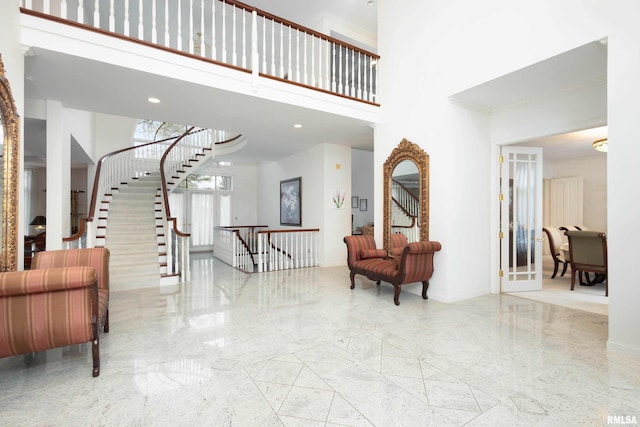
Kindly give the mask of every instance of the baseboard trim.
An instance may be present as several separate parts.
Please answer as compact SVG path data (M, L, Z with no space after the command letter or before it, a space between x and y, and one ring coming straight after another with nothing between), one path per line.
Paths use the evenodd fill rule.
M607 350L632 356L640 359L640 348L631 346L621 343L615 342L611 340L607 340Z

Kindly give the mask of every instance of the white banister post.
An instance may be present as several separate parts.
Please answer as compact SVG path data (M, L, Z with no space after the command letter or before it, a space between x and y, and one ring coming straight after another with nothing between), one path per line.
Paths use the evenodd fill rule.
M115 0L110 0L109 15L109 31L114 32L115 32Z
M125 0L124 7L124 35L128 37L130 33L129 11L129 0Z
M271 22L272 27L271 30L271 56L270 60L271 68L271 76L275 76L276 73L275 68L276 53L275 44L275 27L276 25L275 20L272 19Z
M279 72L278 77L283 78L284 78L284 68L283 59L284 55L283 48L283 36L284 38L283 31L284 27L283 23L280 23L280 47L279 68Z
M231 255L232 263L232 267L234 267L234 268L238 266L237 257L237 239L235 238L235 234L232 233L231 236L232 236L231 241L231 249L232 253Z
M311 41L311 85L316 88L315 71L315 36L312 36Z
M253 87L255 91L258 86L259 74L259 66L260 68L258 49L258 38L257 17L257 13L254 9L252 12L252 28L251 51L252 65L251 63L252 71L252 77Z
M335 74L336 76L336 54L335 43L331 41L332 50L333 54L332 59L333 57L332 65L332 69L331 78L332 80L331 89L332 93L337 91Z
M163 211L163 222L165 230L165 249L167 265L167 274L173 274L174 270L173 263L173 258L172 237L173 231L168 225L167 218L165 218L166 207Z
M205 29L205 24L204 17L205 11L204 4L204 0L201 0L201 9L200 18L201 16L200 23L200 29L199 33L200 35L198 40L200 44L200 52L202 57L206 57L206 49L204 41Z
M182 0L177 0L177 38L176 49L180 51L184 50L183 49L182 42L182 10L181 3L182 5Z
M307 42L308 38L306 32L303 32L304 42L304 48L303 53L304 57L303 64L303 80L304 84L308 84L308 80L307 53Z
M293 80L292 69L292 40L291 31L291 27L289 24L288 29L288 62L287 79L289 80Z
M94 7L94 21L93 23L95 28L100 28L100 23L99 0L95 0Z
M226 5L223 1L222 6L222 62L226 64L227 60L227 56L226 35Z
M216 46L215 16L216 12L216 4L219 2L213 1L212 2L212 7L211 28L212 28L211 32L211 47L212 51L211 55L211 59L216 60L217 55Z
M67 13L67 2L66 0L62 0L61 5L61 17L62 19L66 19L68 18Z
M184 245L184 253L183 270L185 271L185 275L186 281L190 281L190 263L189 242L189 238L185 237L184 239L183 237Z
M50 0L43 0L44 4L43 5L43 13L48 14L50 14Z
M152 43L157 44L157 10L156 1L153 1L152 4Z
M263 272L263 245L262 238L263 240L263 235L259 233L257 233L257 241L258 249L257 247L258 265L258 272Z
M139 9L138 14L139 12L138 19L138 39L143 40L144 38L143 11L143 0L139 0Z
M164 23L164 46L166 47L170 47L169 21L169 0L165 0L164 5L164 18L165 16Z
M300 36L299 38L300 33L299 29L296 29L296 54L297 52L296 59L296 76L295 80L296 82L300 82L301 80L300 65L300 53L301 49L300 44Z
M247 15L246 10L243 9L242 16L242 67L246 69L247 67L247 62L246 41L246 17Z
M189 42L188 49L188 53L194 54L194 37L195 37L193 21L193 0L189 0L189 21L188 36Z
M266 29L267 19L263 17L261 18L262 22L262 72L266 74L267 72L267 60L266 39Z
M237 52L236 41L237 37L236 22L236 6L234 3L232 6L232 12L233 10L232 17L232 63L235 67L237 64Z
M83 1L79 1L78 4L77 19L78 23L84 23L84 14Z

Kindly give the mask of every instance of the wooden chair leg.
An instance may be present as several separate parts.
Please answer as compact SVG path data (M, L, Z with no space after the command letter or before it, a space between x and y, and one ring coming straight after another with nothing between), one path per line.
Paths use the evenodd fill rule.
M99 340L100 339L96 338L92 341L92 346L93 368L93 377L95 377L99 376L100 370L100 366L99 345Z
M563 266L563 271L562 269L561 276L563 277L565 275L568 265L569 264L565 262Z
M427 292L429 285L429 281L423 281L422 284L423 284L422 295L423 299L428 299Z
M399 299L400 291L401 293L400 285L398 285L394 284L394 301L395 305L400 305Z
M355 274L354 272L350 272L350 280L351 282L350 289L354 289L355 285L354 278L355 278Z
M558 270L559 261L555 259L554 260L554 269L553 273L551 277L551 279L555 278L556 275Z
M103 330L106 333L110 332L109 331L109 311L107 308L105 315Z
M572 292L574 290L575 282L575 276L576 272L574 268L572 268L571 275L571 288Z

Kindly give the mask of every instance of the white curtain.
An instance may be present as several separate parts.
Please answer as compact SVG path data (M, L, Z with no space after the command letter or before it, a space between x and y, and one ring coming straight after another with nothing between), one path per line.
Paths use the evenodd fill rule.
M209 192L205 193L195 192L191 192L191 247L202 246L213 246L213 230L216 222L215 195Z

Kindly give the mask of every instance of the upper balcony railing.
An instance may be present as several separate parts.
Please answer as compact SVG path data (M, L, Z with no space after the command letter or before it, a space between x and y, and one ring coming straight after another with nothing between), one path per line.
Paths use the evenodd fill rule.
M254 85L258 85L258 76L275 79L356 100L378 105L378 55L307 28L234 0L22 0L24 13L58 21L141 43L254 74Z

